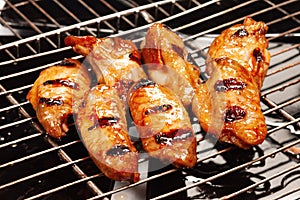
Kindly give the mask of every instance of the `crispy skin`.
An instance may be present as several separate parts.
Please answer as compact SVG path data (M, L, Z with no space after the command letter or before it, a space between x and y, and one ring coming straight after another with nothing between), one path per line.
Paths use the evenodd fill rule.
M148 152L150 156L157 158L167 163L171 163L178 167L193 167L196 163L197 159L196 152L196 146L197 146L195 137L188 114L178 97L168 88L148 80L143 79L132 87L129 94L129 106L131 114L139 133L144 149Z
M121 96L122 101L125 101L125 97L127 93L131 83L139 80L146 77L144 70L140 67L140 55L137 48L134 43L128 40L124 40L120 38L96 38L92 36L69 36L64 39L66 46L72 46L74 51L79 54L85 56L88 61L92 64L93 69L95 72L99 83L104 83L110 86L117 86L119 96Z
M196 90L192 105L192 110L198 118L204 130L217 136L220 141L231 143L245 149L258 144L262 143L267 133L267 129L264 117L261 111L260 104L260 91L270 63L270 54L267 49L268 43L265 37L268 27L262 22L257 22L247 16L242 24L235 25L223 31L212 43L208 51L208 57L206 61L206 72L211 76L207 82L200 85Z
M181 99L185 107L186 106L190 105L192 98L194 94L194 90L195 86L199 83L199 77L200 73L199 69L187 61L187 51L181 38L174 32L162 24L156 23L151 26L147 32L145 39L141 45L141 49L142 59L145 64L149 78L155 82L168 87L176 93Z
M147 105L155 108L156 104L151 105L151 103L144 104L136 92L129 92L128 90L132 84L140 84L139 80L143 80L147 77L140 64L140 56L135 45L131 41L122 40L119 38L109 38L97 39L89 36L85 37L78 37L70 36L65 39L65 45L72 46L74 51L85 56L94 67L94 69L98 75L99 79L103 79L104 83L117 89L119 95L122 99L123 104L129 104L131 113L134 116L140 112L140 109ZM167 113L161 113L160 116L151 114L154 121L149 126L142 128L136 122L140 134L141 134L144 147L149 153L150 155L178 166L185 166L192 167L196 162L196 142L187 113L182 104L178 104L175 109L177 113L172 116ZM161 123L156 125L156 120L165 120L165 119L170 121L170 125L168 122L162 131L167 131L163 133L173 134L177 141L172 142L172 145L167 145L163 143L157 144L154 137L154 133L151 133L153 137L143 138L144 131L162 125ZM170 90L166 95L173 99L171 100L177 103L181 101ZM172 120L176 123L179 121L178 117L184 117L184 122L172 125L171 126ZM145 94L148 99L153 99L162 97L162 94L152 98L152 94ZM128 92L133 95L128 100L122 97L127 97ZM188 135L188 137L178 141L182 134L182 136ZM129 101L134 102L130 105ZM151 100L150 102L154 103L156 102ZM160 150L155 148L164 148ZM149 117L144 120L149 120Z
M237 24L223 31L212 43L210 47L208 52L207 67L207 73L211 74L213 70L212 60L216 58L227 57L236 61L250 72L250 74L258 84L259 88L261 88L267 71L269 66L270 60L270 54L268 50L268 42L265 36L268 29L267 25L263 22L255 22L251 17L246 17L243 24Z
M200 120L199 120L204 130L217 136L221 141L233 144L245 149L263 142L267 133L266 123L260 107L260 92L256 82L245 68L235 61L228 58L220 58L213 61L214 69L211 76L208 81L196 90L196 94L192 106L194 112Z
M139 181L138 164L139 155L131 141L127 131L127 126L124 109L115 89L111 87L102 84L96 86L91 89L85 100L85 105L79 112L76 121L79 130L81 138L94 162L106 176L114 180L135 182Z
M86 92L89 90L90 84L90 78L84 67L81 67L81 63L79 61L72 59L66 59L59 64L59 65L48 68L42 71L27 95L27 99L29 100L36 112L37 118L49 135L58 139L65 135L68 130L68 125L67 121L69 116L76 113Z
M140 65L140 55L135 44L130 41L119 38L98 38L91 36L68 36L65 40L66 46L72 46L74 51L79 54L83 55L92 66L98 81L101 85L95 87L90 93L85 106L80 112L77 122L82 135L82 139L90 153L91 157L103 173L108 177L115 180L135 182L139 181L138 164L138 153L131 142L127 129L125 114L127 103L127 94L129 89L132 84L142 78L147 77ZM93 127L96 119L102 118L110 119L114 123L110 125ZM124 154L115 156L111 156L108 152L114 152L117 145L119 149L123 148L130 151Z

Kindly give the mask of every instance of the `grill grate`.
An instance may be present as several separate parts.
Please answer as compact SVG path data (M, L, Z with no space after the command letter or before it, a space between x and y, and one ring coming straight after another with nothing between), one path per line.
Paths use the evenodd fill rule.
M210 199L215 198L226 199L230 198L261 199L299 199L300 121L300 9L300 2L296 0L281 1L277 0L232 0L228 1L216 0L174 0L154 1L150 0L128 1L119 0L75 1L4 0L0 16L0 172L0 198L11 199L99 199L104 198L117 200L127 198L132 199L130 195L139 195L143 199ZM151 167L157 164L156 160L147 157L140 159L140 165L148 168L149 173L145 173L140 182L127 185L109 180L98 170L89 157L77 134L71 134L59 141L47 137L37 121L35 114L25 97L40 71L68 57L82 58L63 45L63 39L68 35L93 35L98 37L115 36L130 39L139 44L151 23L158 21L166 24L183 37L192 61L203 70L208 45L223 29L240 22L249 15L255 19L265 21L269 28L267 36L270 43L271 64L261 92L261 103L268 125L268 136L263 144L246 151L222 144L212 145L211 139L202 132L195 120L193 125L198 133L199 142L197 154L199 159L196 167L191 170L180 170L167 166L160 170L151 171ZM69 133L76 133L74 126Z

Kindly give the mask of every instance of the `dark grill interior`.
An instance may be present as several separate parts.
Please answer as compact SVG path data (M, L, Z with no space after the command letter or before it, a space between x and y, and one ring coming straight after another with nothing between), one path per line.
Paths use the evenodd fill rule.
M114 0L85 1L35 0L21 1L5 0L0 11L0 166L0 199L98 199L105 198L118 200L123 199L132 199L133 195L138 199L229 199L296 199L300 197L299 178L300 141L299 137L300 117L300 1L296 0L281 1L277 0L250 1L234 0L176 0L155 1L149 0L138 0L134 1ZM62 43L66 35L93 35L98 37L115 36L133 40L138 46L151 22L159 21L169 26L183 37L193 62L203 70L208 45L221 31L234 24L242 22L247 15L258 21L262 20L270 27L267 36L270 43L271 63L261 94L261 103L268 125L268 136L264 143L248 150L243 150L227 145L215 143L214 139L200 130L195 118L193 124L199 140L198 165L192 170L179 170L169 166L158 169L160 162L144 156L140 160L141 169L146 169L141 181L135 184L126 184L112 181L104 177L89 157L77 134L76 128L72 127L67 137L58 141L48 137L36 119L35 113L26 98L27 93L42 70L66 58L73 57L83 59ZM134 126L129 129L134 133Z

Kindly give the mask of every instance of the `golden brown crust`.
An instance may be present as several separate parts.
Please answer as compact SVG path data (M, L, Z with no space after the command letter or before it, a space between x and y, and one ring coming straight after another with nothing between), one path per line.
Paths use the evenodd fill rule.
M138 164L139 155L136 149L133 145L127 130L127 126L125 114L125 111L115 89L111 87L101 84L92 88L85 100L85 106L80 110L76 121L78 128L80 131L81 138L87 149L91 157L102 172L108 177L114 180L135 182L139 181Z
M196 90L192 105L192 110L198 118L204 130L217 136L220 141L227 142L245 148L262 143L267 133L267 129L263 115L260 106L260 90L270 63L270 52L267 50L268 42L265 36L268 29L264 22L257 22L247 16L242 24L235 25L223 31L212 43L208 52L208 58L206 61L206 71L210 76L209 80L205 83L200 85Z
M146 77L144 72L140 65L140 55L137 48L133 42L128 40L124 40L120 38L96 38L92 36L69 36L65 38L65 44L68 46L72 46L74 51L79 54L85 56L92 65L95 72L99 81L107 85L111 86L115 85L119 81L131 81L135 82L141 79Z
M227 58L223 58L221 59L216 59L212 65L214 65L214 70L209 80L198 88L192 106L193 111L197 116L204 130L217 136L220 141L231 143L243 148L245 148L262 143L267 133L266 123L260 107L260 95L257 84L251 76L248 71L235 61Z
M261 89L262 84L270 63L270 54L268 50L268 42L265 36L268 29L267 25L263 22L255 22L251 17L246 17L243 24L237 24L225 30L214 40L210 46L208 53L209 58L207 60L207 73L211 75L213 66L209 65L212 63L210 59L226 57L236 61L248 70L257 83Z
M91 64L96 75L99 83L104 83L109 86L113 86L117 88L117 91L125 107L126 107L127 103L126 101L128 90L133 83L143 78L146 78L146 74L141 66L141 57L135 44L131 41L122 39L117 37L115 38L98 38L91 36L69 36L65 38L65 44L68 46L72 46L74 51L79 54L83 55Z
M66 59L58 65L48 68L42 71L27 95L27 99L29 100L36 112L37 118L49 135L58 139L65 135L68 130L68 125L67 123L68 117L76 113L86 92L89 90L90 84L90 79L88 74L84 67L81 67L81 63L79 61L72 59Z
M196 141L187 111L186 111L178 97L168 88L150 81L142 80L148 84L143 84L139 83L133 86L130 92L129 102L129 106L131 113L131 115L139 132L144 149L148 152L150 156L157 158L165 162L170 163L178 167L193 167L196 163L197 159L196 152Z
M160 23L156 23L151 26L147 32L145 39L142 44L141 49L142 59L145 64L149 78L155 82L160 84L166 86L175 92L181 99L184 105L185 106L189 106L192 98L194 94L194 89L195 85L199 83L199 76L200 72L198 68L187 62L187 51L182 40L176 33L172 31L167 27Z

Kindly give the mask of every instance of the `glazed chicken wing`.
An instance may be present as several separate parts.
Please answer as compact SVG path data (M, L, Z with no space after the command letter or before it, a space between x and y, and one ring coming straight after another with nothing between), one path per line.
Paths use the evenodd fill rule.
M110 86L114 86L118 89L118 93L122 101L125 101L127 93L131 83L135 82L141 79L147 77L144 71L140 65L140 55L136 46L133 42L119 38L98 38L91 36L69 36L65 38L65 44L68 46L72 46L74 51L79 54L85 56L88 61L92 64L93 69L95 72L99 83L104 83Z
M125 115L125 111L115 89L111 87L102 84L96 86L91 89L85 100L85 105L79 112L76 121L81 138L87 149L91 157L102 172L108 177L114 180L136 182L139 180L138 165L138 160L139 156L129 137L127 130L127 125Z
M177 96L169 90L157 85L152 82L148 87L142 87L145 82L147 82L146 75L141 66L140 60L140 56L135 46L132 42L123 40L119 38L107 38L97 39L93 37L78 37L70 36L65 39L66 45L73 46L74 51L85 56L94 67L95 71L98 71L98 77L103 78L104 83L117 89L119 95L122 99L123 105L128 103L131 114L139 132L144 149L152 156L167 162L172 163L176 166L183 166L192 167L196 162L196 142L188 114ZM135 88L130 91L129 88ZM142 126L146 123L149 125Z
M196 152L196 140L188 114L178 97L168 88L146 79L143 79L131 87L128 101L132 117L140 135L143 146L150 156L154 157L178 167L193 167L196 163L197 159Z
M90 84L90 78L88 73L78 60L71 59L67 59L59 64L46 69L41 72L37 80L35 81L33 86L27 95L27 99L29 100L36 112L37 118L49 135L58 139L65 135L68 130L68 117L77 112L85 93L89 90Z
M147 32L145 39L141 45L142 59L146 66L147 72L150 79L157 83L168 87L176 93L181 99L185 107L186 106L190 105L192 98L194 94L194 90L195 86L199 83L199 77L200 73L199 69L187 61L187 51L182 40L176 33L172 31L167 27L159 23L155 23L157 24L152 25Z
M207 73L211 74L213 70L213 66L211 60L216 58L227 57L238 62L238 63L246 68L250 73L250 74L258 84L259 88L261 88L267 71L269 66L270 60L270 54L268 50L268 42L265 36L268 29L267 25L263 22L255 22L251 17L246 17L243 24L237 24L223 31L212 43L210 47L208 52L207 67Z
M197 88L195 97L193 101L192 108L194 112L197 116L204 130L217 136L220 141L234 144L245 149L263 142L267 132L264 116L262 113L260 106L260 93L258 85L247 70L237 62L228 58L220 58L213 61L214 69L211 76L206 83Z
M268 28L263 22L257 22L247 16L243 24L235 25L223 31L212 43L208 52L208 58L206 61L207 72L210 76L207 82L199 85L196 90L192 105L192 110L198 118L203 129L218 136L220 141L231 143L243 148L247 148L254 145L260 144L264 139L267 133L265 120L260 107L260 90L270 62L270 54L267 49L268 45L265 35Z

